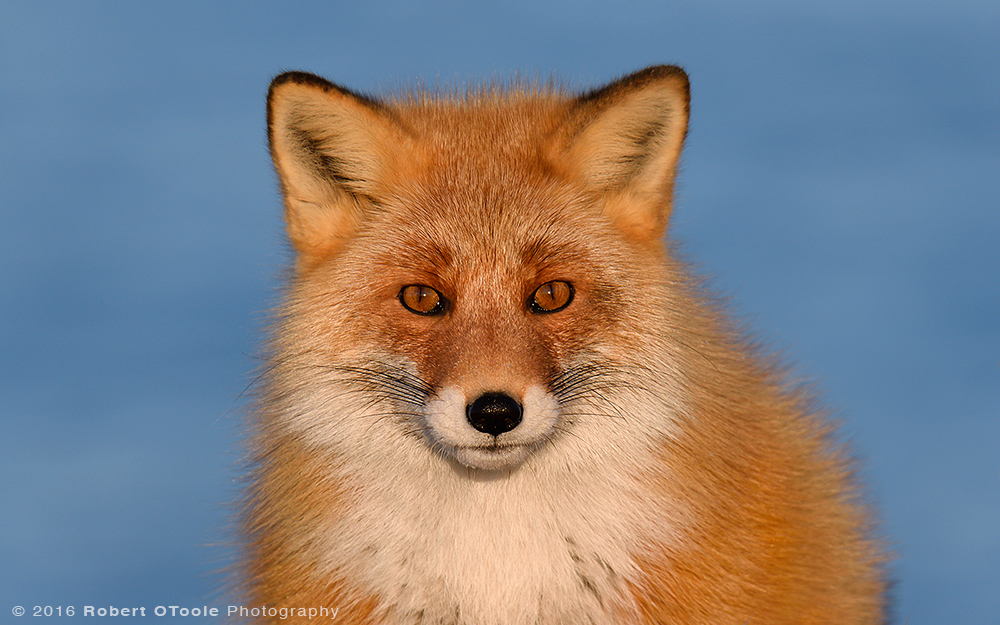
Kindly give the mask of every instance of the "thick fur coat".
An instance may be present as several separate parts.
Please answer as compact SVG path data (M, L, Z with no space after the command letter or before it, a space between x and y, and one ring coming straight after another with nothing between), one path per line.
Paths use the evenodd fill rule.
M252 480L244 522L247 539L244 581L248 604L292 609L285 622L309 622L303 608L337 609L336 623L402 625L876 624L884 621L882 556L846 460L833 443L828 424L777 367L744 340L665 243L676 171L689 120L688 78L678 67L649 67L582 96L529 86L487 87L463 97L416 93L385 100L365 97L306 73L284 73L272 83L268 103L269 136L295 261L268 348L267 367L252 427Z

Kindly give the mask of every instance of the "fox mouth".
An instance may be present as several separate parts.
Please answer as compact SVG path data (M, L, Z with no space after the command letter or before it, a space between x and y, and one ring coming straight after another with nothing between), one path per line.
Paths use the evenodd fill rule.
M534 445L526 444L501 444L497 442L483 445L463 446L452 447L452 452L457 461L468 468L491 471L515 468L524 462L534 449Z

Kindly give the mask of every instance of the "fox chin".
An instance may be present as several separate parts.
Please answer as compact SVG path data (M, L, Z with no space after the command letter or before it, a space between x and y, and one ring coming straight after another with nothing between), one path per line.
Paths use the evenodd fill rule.
M248 604L287 607L284 617L261 615L259 622L331 622L317 608L337 609L336 623L395 625L875 624L885 622L885 557L847 455L836 444L829 422L772 358L750 344L675 254L666 238L677 171L689 117L689 79L678 66L653 66L583 94L525 84L483 86L460 96L413 92L385 99L362 95L310 74L290 71L274 79L266 102L270 150L281 187L293 264L266 348L266 368L250 425L252 469L242 523L246 539L240 584Z

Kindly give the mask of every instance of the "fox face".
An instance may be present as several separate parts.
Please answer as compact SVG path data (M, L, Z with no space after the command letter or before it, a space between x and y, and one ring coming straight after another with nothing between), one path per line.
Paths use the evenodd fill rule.
M288 74L275 81L269 101L272 152L283 183L290 237L299 257L292 299L296 318L324 325L303 327L294 342L307 345L320 336L327 345L356 346L356 363L317 344L328 366L342 367L341 386L355 384L367 399L374 388L390 402L384 407L398 431L422 440L428 451L473 470L511 470L574 430L591 402L608 402L603 393L628 377L629 355L645 352L638 310L656 314L665 297L654 268L663 264L659 241L669 210L673 173L687 125L687 81L673 68L655 68L575 101L555 94L484 92L470 103L407 101L390 105L374 102L307 75ZM327 426L311 422L306 429L319 434Z
M879 623L883 614L882 558L846 463L805 395L736 331L664 242L678 161L688 125L688 77L677 67L652 67L580 96L526 86L488 87L463 97L420 93L384 100L370 99L308 74L288 73L275 78L268 97L269 141L284 200L288 237L295 254L283 303L277 313L252 438L253 470L244 527L248 537L246 585L253 601L269 605L336 606L338 622L364 624L540 625L544 624Z

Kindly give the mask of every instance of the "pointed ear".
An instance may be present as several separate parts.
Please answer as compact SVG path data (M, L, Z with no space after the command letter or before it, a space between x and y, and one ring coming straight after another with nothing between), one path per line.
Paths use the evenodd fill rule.
M599 197L606 213L629 235L641 241L658 242L664 232L671 208L674 179L688 124L689 106L689 82L684 70L674 66L654 66L630 75L581 97L574 102L562 129L561 158L575 176Z
M355 94L314 75L290 71L275 78L271 84L268 96L268 132L271 155L280 180L285 202L285 213L289 238L300 255L318 258L333 250L354 231L366 211L377 205L388 175L402 156L407 135L393 119L390 111L379 102Z

